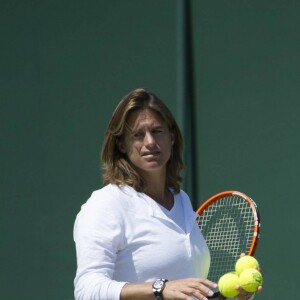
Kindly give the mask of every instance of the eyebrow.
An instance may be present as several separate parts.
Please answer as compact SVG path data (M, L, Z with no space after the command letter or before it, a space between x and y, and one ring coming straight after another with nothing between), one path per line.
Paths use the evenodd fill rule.
M150 130L157 129L164 129L169 127L163 125L159 125L153 124L155 125L150 125L149 128ZM144 126L141 127L143 128L139 128L135 129L131 127L127 126L127 129L131 132L137 132L142 130L142 131L144 130Z

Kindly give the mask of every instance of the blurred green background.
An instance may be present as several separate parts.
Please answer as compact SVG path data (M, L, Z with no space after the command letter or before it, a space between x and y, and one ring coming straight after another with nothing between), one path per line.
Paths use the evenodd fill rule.
M296 0L198 0L190 1L189 14L185 15L183 0L135 0L87 1L47 0L41 1L1 0L0 8L1 59L0 63L1 139L0 223L1 233L0 300L62 300L73 299L73 283L76 267L75 252L72 233L75 216L92 191L101 187L99 156L103 135L114 108L121 98L133 88L147 87L161 97L169 106L178 120L187 143L186 154L187 168L185 186L196 208L207 198L220 191L234 189L247 193L258 203L262 217L262 233L257 255L262 264L265 279L264 292L257 299L296 298L296 280L299 268L298 216L299 204L297 192L299 182L300 148L299 132L300 128L299 78L300 62L300 2ZM184 30L185 20L189 26Z

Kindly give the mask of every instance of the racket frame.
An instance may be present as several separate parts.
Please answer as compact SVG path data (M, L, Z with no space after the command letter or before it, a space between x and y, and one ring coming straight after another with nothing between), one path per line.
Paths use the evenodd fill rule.
M253 236L251 244L247 253L244 254L252 256L255 254L257 247L260 235L260 231L261 225L260 220L260 216L256 203L249 197L245 194L241 192L233 190L227 190L229 191L224 191L214 195L205 201L196 211L196 212L199 216L199 218L201 218L201 214L210 206L214 203L223 198L233 196L237 196L241 197L248 202L248 203L252 210L253 214L254 223L253 232ZM220 292L214 292L216 293L212 296L207 298L211 299L215 299L217 298L221 300L227 299L220 294Z
M201 217L201 214L211 205L219 200L219 199L235 195L244 198L249 204L252 210L253 214L254 221L253 236L252 242L248 252L244 254L253 256L255 254L258 243L260 232L261 223L260 222L260 216L256 203L249 197L245 194L241 192L233 190L228 190L230 191L219 192L221 193L216 194L208 199L197 209L196 213Z

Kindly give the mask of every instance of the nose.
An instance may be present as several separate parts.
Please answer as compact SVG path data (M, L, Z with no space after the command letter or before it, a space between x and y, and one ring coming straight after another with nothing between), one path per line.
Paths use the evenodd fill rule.
M155 140L153 134L152 136L151 132L146 132L144 139L145 144L148 145L153 145L155 144Z

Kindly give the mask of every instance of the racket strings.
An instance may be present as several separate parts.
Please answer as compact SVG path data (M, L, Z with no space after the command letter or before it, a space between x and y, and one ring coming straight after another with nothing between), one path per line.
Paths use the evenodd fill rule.
M218 281L219 277L224 273L224 270L234 270L235 261L239 258L241 253L247 253L252 243L254 224L253 211L248 202L241 197L236 195L232 195L221 199L208 207L201 215L198 221L198 224L205 238L211 254L211 264L209 278L214 281Z

